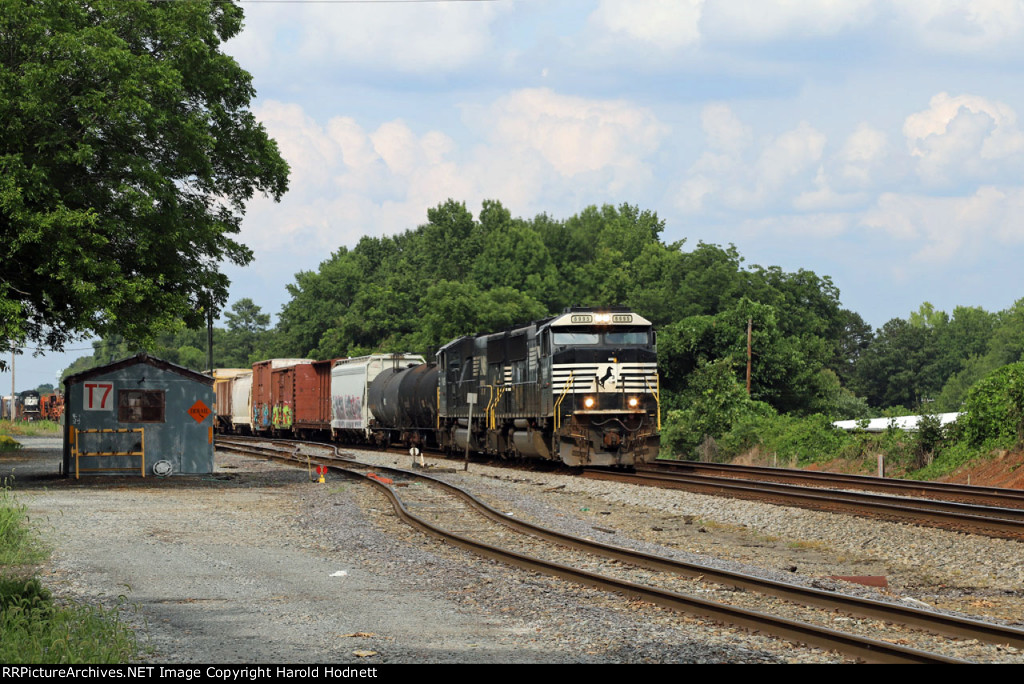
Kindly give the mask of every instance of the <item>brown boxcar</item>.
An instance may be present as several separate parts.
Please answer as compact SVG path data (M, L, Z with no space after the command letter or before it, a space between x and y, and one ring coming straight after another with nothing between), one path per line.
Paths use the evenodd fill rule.
M294 369L293 418L293 431L302 436L311 436L315 433L329 433L331 424L331 372L336 360L328 360L296 365Z
M275 404L275 393L281 392L280 388L275 389L274 372L281 369L287 369L302 363L310 363L312 359L273 359L254 363L253 368L252 390L253 432L266 434L271 433L275 428L274 410ZM279 378L278 382L285 382L286 379Z

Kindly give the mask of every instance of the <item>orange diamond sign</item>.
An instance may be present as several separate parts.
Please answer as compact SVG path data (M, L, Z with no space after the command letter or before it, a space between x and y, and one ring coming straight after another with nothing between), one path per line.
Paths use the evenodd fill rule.
M201 400L197 400L188 410L188 414L198 423L200 423L206 419L211 413L211 409L207 406Z

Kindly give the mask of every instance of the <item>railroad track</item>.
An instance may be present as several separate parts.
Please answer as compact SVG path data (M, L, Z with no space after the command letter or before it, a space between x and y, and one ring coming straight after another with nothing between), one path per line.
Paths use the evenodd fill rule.
M606 471L585 471L584 477L683 489L699 493L740 498L838 513L843 513L1008 539L1024 540L1024 508L992 506L931 499L860 492L842 488L844 480L833 481L834 489L823 489L826 479L816 479L817 487L754 479L759 476L777 477L773 474L750 473L747 477L710 475L704 464L679 463L671 466L659 464L642 468L633 473Z
M830 650L867 662L964 662L958 655L958 643L968 642L973 652L990 647L991 653L980 660L1005 658L1004 648L1024 649L1024 630L876 601L681 562L555 532L500 513L463 490L422 473L362 463L335 454L328 457L301 453L293 444L269 450L220 439L217 447L242 450L312 469L314 462L351 477L360 477L380 488L390 499L401 519L445 542L506 563L639 599L699 617ZM847 631L833 629L839 613ZM773 606L766 613L765 602Z
M861 490L906 497L925 498L1001 508L1024 508L1024 490L962 484L908 480L862 475L759 466L749 466L730 464L718 464L671 460L665 459L641 466L636 470L648 472L677 472L812 486L834 489Z

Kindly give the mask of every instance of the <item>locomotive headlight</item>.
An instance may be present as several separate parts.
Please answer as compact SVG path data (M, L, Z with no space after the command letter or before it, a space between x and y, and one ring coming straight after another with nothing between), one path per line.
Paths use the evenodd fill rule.
M638 407L639 403L639 399L636 397L630 397L628 400L628 404L629 408L634 409Z
M584 400L583 404L586 409L590 409L594 407L595 403L595 398L587 396Z

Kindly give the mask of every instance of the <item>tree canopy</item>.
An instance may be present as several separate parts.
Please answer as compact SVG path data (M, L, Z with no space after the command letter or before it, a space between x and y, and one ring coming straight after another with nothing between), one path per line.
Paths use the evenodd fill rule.
M199 326L209 308L220 309L226 300L228 281L218 268L225 260L242 266L253 258L249 249L235 240L247 201L258 191L279 200L287 188L288 169L275 144L248 109L254 94L250 75L219 47L241 30L242 10L223 0L151 2L144 0L0 0L0 338L58 349L81 333L116 334L137 341L151 340L160 327L180 321Z
M476 218L463 203L450 200L428 211L426 224L393 236L363 238L354 248L340 248L314 272L300 272L289 289L292 298L283 308L270 346L275 355L326 358L357 355L373 351L413 351L426 354L459 335L494 331L559 312L571 305L627 305L653 321L659 332L659 361L667 397L684 397L696 368L720 360L739 377L744 371L747 319L753 319L755 362L752 383L753 396L782 410L815 411L838 393L837 373L825 371L838 354L839 333L848 325L848 313L839 308L838 291L829 279L804 270L789 274L776 267L744 267L736 249L701 243L687 251L684 242L665 244L660 238L664 223L655 213L629 205L592 207L561 221L543 214L530 219L514 218L498 201L485 200Z

